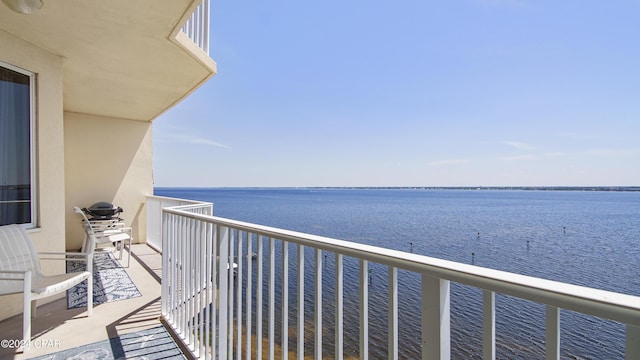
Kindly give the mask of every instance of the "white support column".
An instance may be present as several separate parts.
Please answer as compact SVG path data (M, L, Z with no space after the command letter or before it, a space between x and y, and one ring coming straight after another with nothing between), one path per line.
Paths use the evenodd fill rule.
M304 316L304 245L297 245L298 250L297 275L298 290L297 291L297 360L304 360L304 327L305 323Z
M334 341L335 345L335 353L334 357L337 359L343 359L344 339L343 316L343 254L336 254L335 257L335 326L335 337Z
M360 260L360 307L359 305L360 313L360 339L359 343L360 347L360 360L365 360L369 359L368 348L368 277L368 260Z
M546 308L546 360L560 360L560 309L549 305Z
M495 360L496 353L495 342L495 293L488 290L483 290L483 360Z
M635 360L640 359L640 327L635 326L631 325L626 325L626 349L625 360Z
M446 360L450 360L450 281L432 277L426 275L422 275L422 360L436 360L434 359Z
M322 251L318 247L315 251L316 256L315 257L315 314L314 318L315 322L315 340L314 353L315 359L322 359Z
M393 267L389 267L388 270L388 355L387 359L392 360L398 360L398 304L397 273L397 268Z

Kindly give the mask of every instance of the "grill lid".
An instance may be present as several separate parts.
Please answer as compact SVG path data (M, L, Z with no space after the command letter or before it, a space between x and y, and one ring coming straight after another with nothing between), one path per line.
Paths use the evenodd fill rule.
M94 219L110 219L122 212L123 212L123 208L117 207L111 203L107 202L99 202L94 204L87 208L82 209L86 214L90 216Z

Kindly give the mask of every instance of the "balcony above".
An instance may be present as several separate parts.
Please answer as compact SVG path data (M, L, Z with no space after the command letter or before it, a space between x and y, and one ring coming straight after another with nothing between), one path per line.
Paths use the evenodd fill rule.
M64 110L74 112L145 121L150 121L182 99L215 74L216 64L201 46L195 44L182 28L194 12L201 13L199 0L176 0L159 2L154 0L119 0L107 1L67 0L63 1L47 1L41 10L31 15L17 14L0 3L0 30L27 41L63 58L64 98ZM208 29L208 17L205 24L200 20L194 22Z

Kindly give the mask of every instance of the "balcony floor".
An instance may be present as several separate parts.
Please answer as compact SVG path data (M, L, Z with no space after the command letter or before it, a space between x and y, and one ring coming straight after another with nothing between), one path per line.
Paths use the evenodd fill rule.
M40 356L73 348L160 326L160 297L161 291L160 280L161 256L145 244L134 244L130 267L125 269L143 296L135 298L102 304L94 307L93 314L90 318L86 316L86 308L74 309L67 309L66 296L47 304L38 306L37 315L32 321L32 340L35 344L26 356L14 348L0 348L0 359L23 359ZM22 314L0 322L0 339L22 339Z

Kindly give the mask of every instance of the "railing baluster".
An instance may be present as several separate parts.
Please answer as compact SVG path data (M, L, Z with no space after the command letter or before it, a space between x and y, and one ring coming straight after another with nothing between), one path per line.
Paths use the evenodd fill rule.
M388 270L388 340L388 359L393 360L398 360L398 309L397 268L393 267L389 267Z
M368 326L369 328L368 319L368 285L369 287L368 278L368 260L360 260L360 302L359 306L360 314L360 335L359 339L360 351L360 360L366 360L369 358L368 351Z
M188 240L186 245L185 270L187 281L186 303L187 311L187 315L185 318L186 329L185 327L185 336L190 347L194 349L194 337L193 335L195 330L193 322L194 308L194 295L195 291L194 282L194 265L192 261L194 251L193 247L194 243L193 225L195 221L191 219L188 220L187 225Z
M181 243L179 247L180 251L180 271L181 283L179 283L180 299L180 309L179 313L180 333L186 341L188 338L186 334L186 320L188 312L186 304L186 294L188 291L188 284L186 284L186 272L189 270L186 267L186 260L187 254L186 247L188 242L187 229L188 218L183 218L180 225L180 239L186 239L185 243Z
M235 274L236 286L236 348L236 360L242 360L242 320L243 316L242 309L242 293L243 263L243 239L244 235L245 235L243 231L239 231L237 244L238 248L237 260L237 273Z
M246 306L246 319L245 332L246 336L245 341L246 351L245 356L245 360L251 360L252 338L252 281L252 265L253 255L252 251L253 235L252 233L247 232L247 241L246 239L247 247L247 269L246 292L246 300L245 298Z
M288 315L289 307L288 309L289 299L288 293L289 275L289 255L288 242L282 240L282 291L281 310L282 314L281 327L281 360L288 360Z
M208 54L209 52L209 39L210 17L210 9L209 0L202 0L202 2L194 11L188 20L186 21L181 30L199 47Z
M161 282L161 312L164 317L168 319L168 310L170 307L170 295L169 290L171 282L171 276L170 272L171 266L171 258L174 253L169 251L169 240L161 240L162 250L165 255L161 257L163 276L166 280ZM170 221L169 220L169 214L165 213L162 213L162 228L161 232L165 238L168 238Z
M269 246L269 267L268 290L268 359L274 359L275 351L275 243L276 239L269 238L268 242Z
M494 360L496 355L495 340L495 293L488 290L483 290L483 360Z
M220 230L221 226L213 223L212 228L212 238L210 262L212 263L211 270L211 275L213 290L212 288L211 311L211 321L210 325L211 331L211 350L213 359L217 359L217 353L218 345L216 342L219 332L218 323L218 311L219 307L218 300L219 296L218 291L219 284L218 277L219 271L216 265L219 253L218 252L218 245L220 242Z
M304 329L305 327L304 310L304 245L297 245L298 252L297 257L297 281L298 285L297 294L297 360L304 360Z
M335 359L343 359L344 355L343 351L344 347L343 309L343 254L336 254L335 259L335 304L336 308L335 313L335 337L334 341L335 345Z
M546 308L546 360L558 360L560 357L560 309L556 307L550 306L548 305Z
M314 353L315 359L322 359L322 250L316 247L315 254L315 314L314 318L315 322L315 334Z
M640 326L626 325L626 351L625 358L627 360L635 360L640 359Z
M422 275L422 360L428 360L437 359L446 360L450 360L450 283L446 280L433 277L426 275Z
M262 329L263 319L262 311L263 307L263 250L262 235L259 235L257 241L257 267L256 290L256 319L257 359L260 360L262 359L262 345L263 333Z
M197 310L198 308L197 317L198 318L197 325L197 340L198 344L197 349L199 358L202 358L204 353L204 336L203 332L204 326L204 311L205 303L204 299L207 288L204 280L205 270L204 272L205 260L203 248L204 245L203 240L204 238L203 233L204 223L199 220L196 229L197 239L196 246L197 244L196 255L198 272L196 281L198 290L198 301Z
M228 294L228 333L228 342L227 346L228 350L227 357L228 360L233 360L233 328L234 300L234 285L233 276L234 270L233 266L234 262L234 255L236 229L229 229L229 254L227 260L226 276L228 281L228 286L227 290Z
M213 301L210 295L216 292L215 285L215 279L212 279L212 273L213 261L210 259L215 259L212 254L213 242L214 237L213 230L214 225L209 223L205 228L205 234L204 238L205 242L205 248L204 255L206 260L205 273L205 281L207 289L205 296L205 323L206 327L205 334L206 347L205 352L205 359L211 359L214 354L215 349L212 338L213 335L211 329L215 326L212 317L212 311L216 310L212 307Z
M176 225L177 217L171 216L169 219L170 223L169 230L166 238L169 244L169 251L171 251L170 266L168 270L170 282L170 287L168 290L170 294L170 298L168 312L170 315L171 322L176 330L178 326L176 322L176 315L177 296L178 288L177 284L178 256L178 251L175 240L176 236Z
M228 288L227 279L227 274L229 263L228 258L229 254L230 234L230 228L223 226L219 226L219 244L218 273L219 283L218 288L226 292ZM219 301L219 310L218 335L219 337L218 352L221 358L224 357L229 349L227 349L228 321L227 314L228 316L228 297L223 294L218 297Z
M209 54L209 50L210 44L209 46L210 39L209 41L210 25L210 0L203 0L203 21L202 42L201 46L205 53Z

